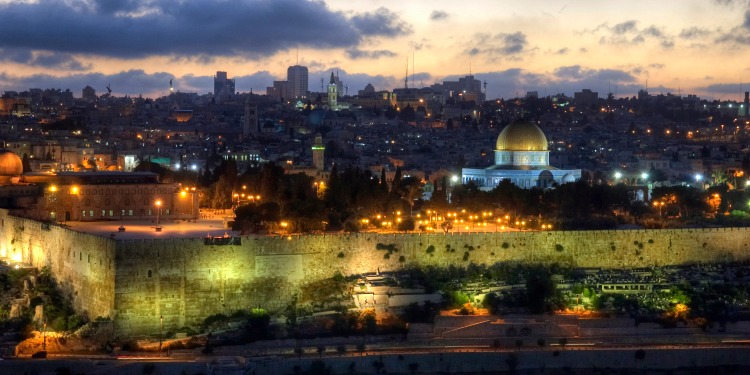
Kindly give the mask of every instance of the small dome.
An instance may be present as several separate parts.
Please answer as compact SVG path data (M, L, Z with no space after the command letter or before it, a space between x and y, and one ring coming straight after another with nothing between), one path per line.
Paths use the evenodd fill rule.
M0 176L20 176L23 172L23 164L21 159L13 152L8 150L0 149Z
M516 121L502 130L497 139L496 144L496 150L501 151L548 151L548 145L546 137L541 129L536 125L532 123L524 121Z

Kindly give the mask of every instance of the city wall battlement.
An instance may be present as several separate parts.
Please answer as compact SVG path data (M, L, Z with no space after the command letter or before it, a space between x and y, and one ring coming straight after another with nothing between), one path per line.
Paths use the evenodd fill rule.
M371 233L277 236L244 236L225 245L198 238L169 239L117 240L76 232L66 228L11 216L0 209L0 256L50 268L66 292L73 295L75 308L91 317L108 316L114 318L117 335L153 335L160 330L161 320L165 331L174 331L187 326L196 326L207 316L260 306L272 311L282 311L302 284L330 277L340 271L343 275L393 271L413 266L462 266L502 262L553 263L582 268L627 268L750 260L750 228L523 232L423 234L419 233L393 234Z

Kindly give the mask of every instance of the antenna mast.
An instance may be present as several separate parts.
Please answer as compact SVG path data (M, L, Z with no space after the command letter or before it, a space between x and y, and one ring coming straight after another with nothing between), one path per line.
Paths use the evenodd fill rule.
M415 50L413 50L412 67L412 81L414 86L416 87L415 80Z
M406 70L404 82L405 82L405 88L408 88L408 58L407 56L406 65Z

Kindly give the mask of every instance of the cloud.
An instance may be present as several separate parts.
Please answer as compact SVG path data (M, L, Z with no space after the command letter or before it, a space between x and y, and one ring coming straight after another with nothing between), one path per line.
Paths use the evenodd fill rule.
M584 33L592 33L599 36L599 44L628 45L635 45L644 43L650 40L655 40L664 48L670 48L674 47L673 36L664 31L664 29L653 25L640 29L636 20L629 20L610 26L606 23L601 24L592 30L585 30Z
M693 27L688 28L681 31L678 36L683 39L690 40L696 39L709 36L713 33L710 30L693 26Z
M412 26L401 20L397 14L383 7L381 7L373 12L359 13L355 15L351 18L352 25L364 36L385 36L392 37L409 34L413 32Z
M591 69L582 67L579 65L573 65L571 66L562 66L554 70L554 76L561 79L583 80L585 79L592 80L625 82L633 82L636 80L634 76L626 71L615 69Z
M481 55L488 55L492 57L498 56L501 57L519 54L524 51L528 43L525 34L521 32L513 33L501 33L494 35L483 33L476 34L472 45L476 46L464 51L472 56Z
M367 59L378 59L382 57L392 57L397 56L395 52L388 50L374 50L370 51L362 50L355 48L351 49L344 51L349 58L354 59L366 58Z
M720 83L716 84L712 84L698 89L704 91L711 93L722 94L733 94L738 95L743 89L742 84L738 83ZM747 89L747 85L745 85L745 90Z
M11 62L30 66L73 71L84 71L91 69L91 64L84 64L72 55L67 53L60 53L44 51L32 51L16 48L0 50L0 61Z
M620 35L635 31L637 31L636 27L638 22L634 20L630 20L625 22L617 24L613 27L612 26L611 31L615 34L620 34Z
M431 14L430 15L430 20L435 21L443 20L447 18L448 18L449 14L445 11L441 10L433 10Z
M260 58L298 46L321 49L334 48L350 48L358 45L363 39L373 37L393 37L411 32L411 27L396 14L385 9L348 15L330 10L322 1L282 0L267 1L256 0L228 3L216 0L171 1L167 0L139 1L135 0L119 1L95 0L80 2L61 0L39 0L35 2L12 2L0 5L0 49L20 48L61 53L97 55L132 59L155 55L191 57L196 56L242 56L246 58Z
M562 48L553 53L560 55L565 55L569 53L569 49L567 48Z

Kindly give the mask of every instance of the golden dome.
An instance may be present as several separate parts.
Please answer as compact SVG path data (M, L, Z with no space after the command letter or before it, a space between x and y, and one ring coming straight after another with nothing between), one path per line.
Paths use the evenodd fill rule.
M510 125L506 126L499 135L496 142L496 151L548 151L548 145L546 137L541 129L536 125L532 123L524 121L516 121Z
M0 149L0 176L20 176L23 172L23 164L21 159L13 152L8 150Z

